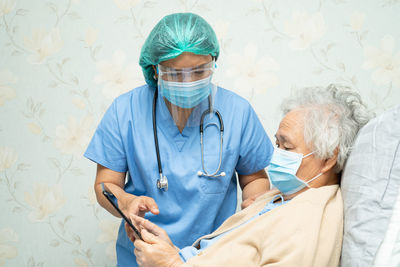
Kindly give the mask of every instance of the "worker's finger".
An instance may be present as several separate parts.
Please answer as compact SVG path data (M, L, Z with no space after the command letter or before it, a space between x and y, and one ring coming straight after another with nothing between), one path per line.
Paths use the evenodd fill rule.
M142 197L141 200L141 204L140 202L139 208L141 211L146 210L147 210L156 215L159 214L159 210L157 205L153 198L147 197Z

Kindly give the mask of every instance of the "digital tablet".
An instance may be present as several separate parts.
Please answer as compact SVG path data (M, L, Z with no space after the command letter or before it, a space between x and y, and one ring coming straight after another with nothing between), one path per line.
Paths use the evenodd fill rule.
M104 184L105 183L101 183L102 188L102 192L103 194L122 217L128 224L133 230L135 237L141 240L143 240L141 234L138 230L132 223L130 219L122 212L114 202L112 198L113 196L113 195L110 191Z

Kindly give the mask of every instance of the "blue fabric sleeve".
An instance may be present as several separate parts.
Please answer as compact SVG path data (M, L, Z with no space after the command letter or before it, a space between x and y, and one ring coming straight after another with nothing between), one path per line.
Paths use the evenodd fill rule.
M182 261L186 262L186 261L194 256L195 256L200 252L199 250L192 246L188 246L183 248L179 251L179 255L182 260Z
M117 109L116 102L114 101L104 115L84 155L87 158L105 167L118 172L127 172L127 161L119 126L117 114Z
M243 119L241 136L239 157L238 162L236 166L236 171L241 175L247 175L252 174L268 166L272 156L273 150L273 146L255 112L249 103L248 106L243 115Z

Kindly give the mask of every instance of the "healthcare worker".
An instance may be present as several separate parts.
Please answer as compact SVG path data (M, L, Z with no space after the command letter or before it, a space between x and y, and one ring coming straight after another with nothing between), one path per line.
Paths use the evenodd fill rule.
M269 164L273 148L256 114L247 101L230 91L217 87L211 82L219 52L217 37L209 24L200 16L190 13L177 13L165 17L154 27L142 47L139 64L142 68L146 84L116 98L104 115L84 155L97 164L95 191L99 204L115 216L119 216L113 207L101 193L101 183L105 184L114 195L121 210L129 216L133 214L143 216L166 230L174 243L181 248L190 245L199 237L215 230L227 218L235 212L237 203L237 177L242 190L243 208L249 205L256 197L270 188L264 168ZM133 243L127 237L123 221L120 226L116 245L118 266L136 266Z

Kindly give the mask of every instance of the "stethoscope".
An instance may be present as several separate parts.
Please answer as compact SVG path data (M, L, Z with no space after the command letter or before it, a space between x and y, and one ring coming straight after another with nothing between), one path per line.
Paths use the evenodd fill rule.
M221 166L222 159L223 141L223 137L224 127L222 117L218 110L210 110L211 102L211 97L209 97L209 108L203 112L200 121L200 135L201 153L201 157L202 167L203 171L198 171L197 175L200 177L201 176L213 178L222 177L226 175L224 171L219 173ZM205 116L211 113L215 113L218 118L220 126L220 145L219 162L217 170L213 173L209 174L205 167L204 158L204 148L203 135L204 129L203 124ZM153 125L153 132L158 165L159 177L157 181L157 188L164 191L168 191L168 179L163 173L160 155L159 148L157 132L156 121L156 106L158 95L158 90L156 89L154 94L152 111ZM207 127L211 125L216 125L216 123L211 123L206 126Z

